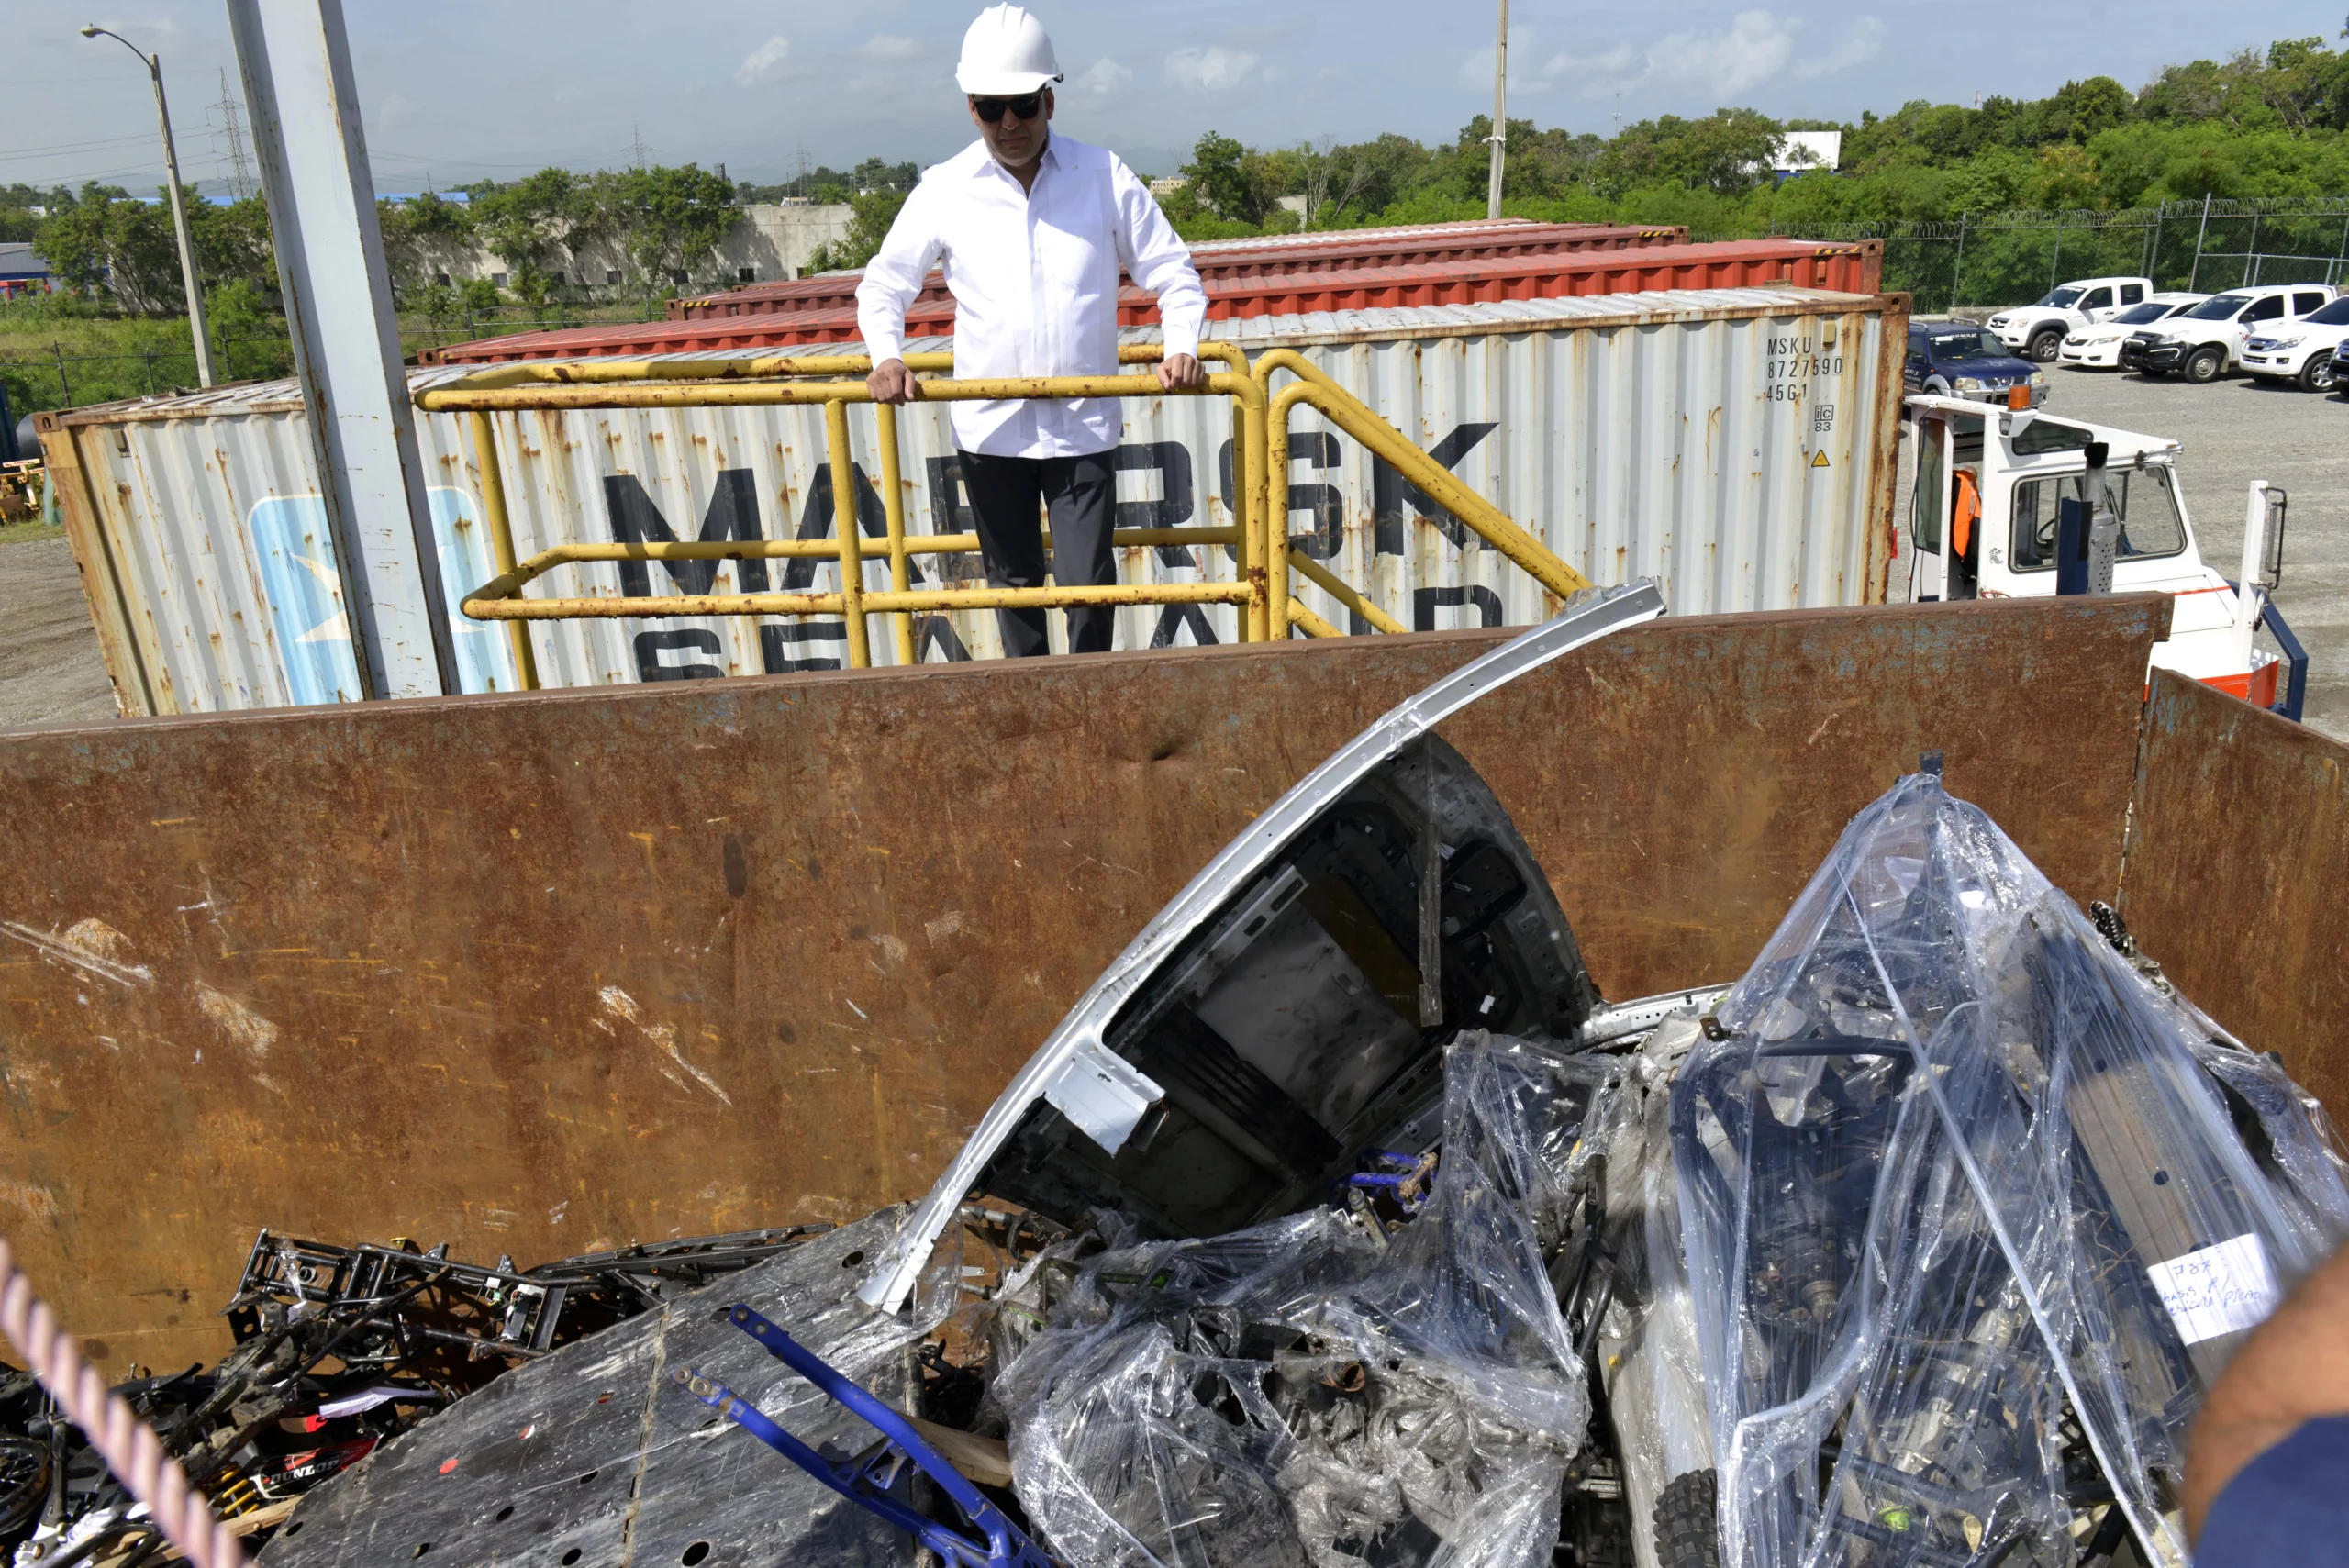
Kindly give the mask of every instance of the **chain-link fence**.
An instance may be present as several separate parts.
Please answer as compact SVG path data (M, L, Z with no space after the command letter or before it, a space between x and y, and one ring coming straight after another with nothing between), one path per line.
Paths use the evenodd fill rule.
M2310 282L2349 285L2349 197L2248 201L2217 199L2120 211L2021 211L1925 223L1804 226L1800 237L1826 239L1879 239L1885 242L1884 288L1910 293L1919 313L2013 305L2037 299L2065 279L2106 275L2147 276L2161 289L2212 293L2253 284Z

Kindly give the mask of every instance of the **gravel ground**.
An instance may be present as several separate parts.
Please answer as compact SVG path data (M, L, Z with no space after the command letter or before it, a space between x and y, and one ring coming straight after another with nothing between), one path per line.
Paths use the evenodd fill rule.
M118 712L67 539L57 537L0 544L0 728L115 717Z
M2111 373L2053 368L2048 412L2183 440L2182 485L2203 559L2231 577L2239 566L2246 485L2256 477L2285 486L2290 495L2285 574L2277 602L2312 657L2306 720L2326 734L2349 741L2349 406L2342 397L2313 395L2237 378L2200 386ZM117 710L66 541L54 539L0 546L0 728L114 717ZM1906 555L1895 562L1894 598L1905 595Z

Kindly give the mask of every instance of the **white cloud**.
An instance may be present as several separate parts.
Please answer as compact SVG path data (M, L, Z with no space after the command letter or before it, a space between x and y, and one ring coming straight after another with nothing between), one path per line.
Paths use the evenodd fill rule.
M1259 55L1218 45L1178 50L1165 58L1167 79L1188 91L1223 91L1241 86L1254 75L1261 62Z
M776 79L782 72L791 50L789 40L781 34L771 38L747 56L732 75L737 87L751 88Z
M1874 58L1881 50L1884 28L1879 19L1864 16L1845 25L1839 43L1822 53L1801 49L1802 20L1755 8L1736 13L1726 28L1715 31L1687 31L1667 35L1642 50L1626 44L1592 55L1555 54L1542 65L1538 77L1545 83L1567 84L1592 95L1654 85L1705 90L1725 104L1762 83L1776 78L1814 79L1852 69ZM1482 54L1488 83L1491 52Z
M1107 95L1133 77L1132 70L1109 58L1104 58L1071 80L1068 85L1073 92L1096 95Z
M1863 16L1852 24L1847 37L1833 51L1801 63L1797 73L1809 77L1823 76L1856 67L1875 58L1881 50L1885 28L1879 18Z
M902 62L917 59L926 52L926 46L918 39L902 35L874 34L857 49L856 53L865 60L880 62Z

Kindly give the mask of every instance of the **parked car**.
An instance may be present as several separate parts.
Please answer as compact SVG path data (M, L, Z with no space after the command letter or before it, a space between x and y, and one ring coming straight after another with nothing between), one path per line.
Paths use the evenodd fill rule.
M2027 360L2011 354L1996 333L1960 319L1911 322L1903 376L1909 392L1949 396L2005 406L2017 384L2028 387L2030 406L2036 408L2046 401L2046 375Z
M2244 372L2262 380L2291 381L2306 391L2329 391L2336 384L2334 350L2349 337L2349 298L2340 298L2302 317L2248 338L2240 360Z
M2121 346L2136 329L2178 314L2211 296L2199 293L2161 292L2100 323L2076 329L2064 340L2060 357L2062 364L2077 368L2120 368Z
M2258 329L2299 320L2339 297L2337 290L2328 285L2300 284L2262 286L2228 291L2131 336L2121 347L2121 364L2155 377L2179 371L2191 382L2207 383L2237 367L2250 336Z
M2034 305L1993 314L1986 324L2009 348L2042 363L2054 361L2069 332L2105 320L2123 310L2143 303L2154 293L2151 280L2141 277L2109 277L2077 280L2059 285Z

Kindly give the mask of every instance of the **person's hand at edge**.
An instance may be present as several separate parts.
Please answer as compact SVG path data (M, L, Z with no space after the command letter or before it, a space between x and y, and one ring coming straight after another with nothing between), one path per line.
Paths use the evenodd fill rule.
M1157 366L1157 375L1163 389L1171 392L1197 391L1207 384L1208 373L1200 361L1190 354L1177 354L1165 359Z
M914 396L914 377L901 359L892 358L874 366L865 380L872 400L878 404L899 405L910 402Z

